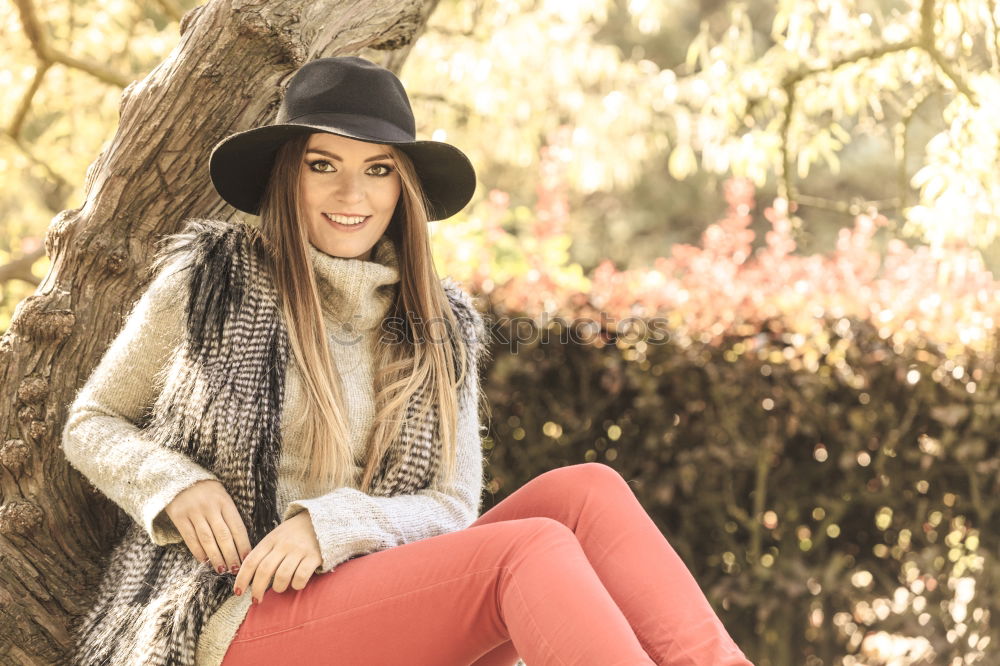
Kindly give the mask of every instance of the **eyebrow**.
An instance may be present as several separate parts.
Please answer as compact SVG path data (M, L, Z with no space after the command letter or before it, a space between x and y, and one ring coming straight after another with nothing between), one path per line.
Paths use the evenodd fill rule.
M309 148L306 153L317 153L322 154L337 160L343 162L343 158L334 153L315 148ZM391 159L390 155L386 154L381 154L365 159L365 163L383 159Z

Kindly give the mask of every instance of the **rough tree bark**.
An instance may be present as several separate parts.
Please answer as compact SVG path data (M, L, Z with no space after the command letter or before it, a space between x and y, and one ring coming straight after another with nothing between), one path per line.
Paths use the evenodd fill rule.
M102 560L129 518L64 461L59 442L66 409L121 326L123 318L150 279L147 270L158 237L178 230L186 217L230 217L237 213L218 198L208 178L209 149L225 135L272 120L290 74L306 61L331 55L360 54L397 71L439 0L213 0L184 14L177 48L144 79L131 83L122 94L119 127L111 142L87 169L84 206L57 214L46 233L45 245L53 267L35 293L17 306L11 326L0 340L0 383L6 399L0 403L0 420L5 430L0 439L0 664L65 664L72 620L87 610L101 574Z

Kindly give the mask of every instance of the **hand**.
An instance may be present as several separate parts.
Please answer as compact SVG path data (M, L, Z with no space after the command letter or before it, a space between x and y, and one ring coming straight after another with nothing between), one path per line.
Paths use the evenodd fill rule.
M290 584L293 589L300 590L304 588L322 562L320 547L307 510L304 510L280 524L260 541L244 560L234 583L234 593L238 595L250 589L255 603L260 603L269 585L278 593L284 592Z
M235 572L251 549L248 533L234 502L222 483L212 478L197 482L177 495L164 509L195 558L202 562L210 561L213 568L221 573L228 571Z

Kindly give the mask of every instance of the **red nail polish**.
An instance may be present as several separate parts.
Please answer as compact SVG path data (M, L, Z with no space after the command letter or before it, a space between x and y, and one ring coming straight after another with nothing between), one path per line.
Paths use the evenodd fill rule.
M252 604L256 605L257 604L259 603L258 599L255 597L253 597L252 600Z
M231 569L231 573L235 574L238 573L240 567L238 566L240 565L232 565Z
M242 595L242 591L240 588L236 587L234 589L234 593L236 596L240 596Z
M225 572L225 566L223 565L219 565L217 569L217 571L220 575L221 574Z

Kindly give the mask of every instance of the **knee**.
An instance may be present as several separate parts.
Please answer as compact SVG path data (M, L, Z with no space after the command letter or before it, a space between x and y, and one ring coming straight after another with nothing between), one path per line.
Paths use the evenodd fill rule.
M568 491L572 491L580 489L597 489L601 492L626 490L631 493L631 489L627 483L617 471L608 465L597 462L585 462L557 468L546 473L551 475L554 480L565 485Z
M469 533L478 535L479 543L476 556L489 561L500 570L514 569L525 562L535 560L538 554L580 545L573 530L558 520L543 516L531 516L520 518L505 520L468 528Z
M572 529L558 520L543 516L532 516L497 523L503 529L507 531L506 539L502 540L501 548L503 552L501 556L508 564L513 560L521 560L524 556L539 552L548 546L558 546L566 543L577 544L577 539Z
M572 529L556 519L540 516L532 516L485 525L484 528L494 528L486 545L488 554L481 552L481 557L491 557L496 581L502 585L526 570L537 572L548 571L551 566L561 567L577 558L586 559L580 543Z
M535 543L540 540L554 540L577 539L572 529L559 520L545 516L531 516L510 521L516 524L515 540L525 543Z

